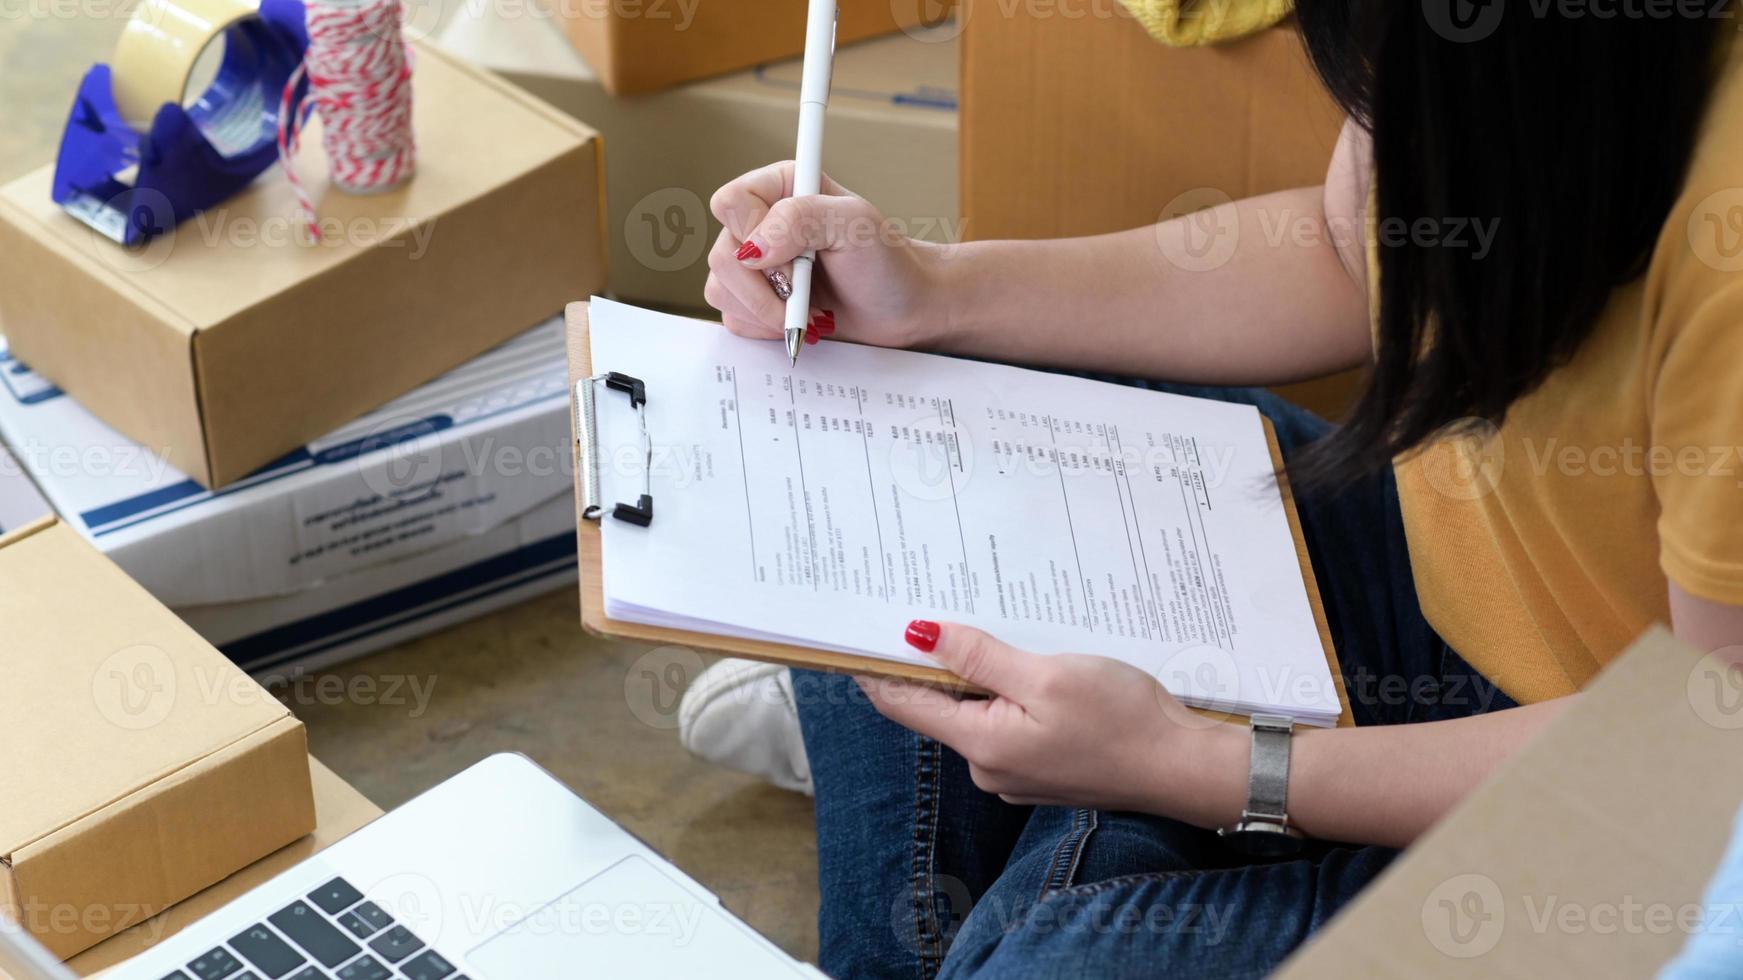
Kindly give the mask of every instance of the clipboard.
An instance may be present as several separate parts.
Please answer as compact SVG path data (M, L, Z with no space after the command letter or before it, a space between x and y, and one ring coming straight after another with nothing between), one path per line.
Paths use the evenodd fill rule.
M988 694L945 670L874 657L716 634L613 620L605 615L601 530L598 523L584 516L583 489L588 478L577 460L576 498L581 621L586 632L605 638L684 646L708 652L815 670L903 680L940 688L959 694ZM1293 497L1287 487L1281 487L1283 501L1312 612L1341 708L1338 727L1353 727L1354 721ZM565 309L566 339L571 397L577 382L592 375L588 302L574 302ZM1281 468L1282 458L1271 422L1262 418L1274 464ZM580 406L571 405L571 447L579 446ZM1200 711L1216 718L1231 717L1228 712Z

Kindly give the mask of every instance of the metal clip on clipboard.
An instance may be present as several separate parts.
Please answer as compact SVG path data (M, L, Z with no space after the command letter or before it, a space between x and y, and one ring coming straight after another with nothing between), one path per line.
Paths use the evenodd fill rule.
M625 392L638 415L644 456L643 491L636 506L617 502L611 515L618 520L646 528L653 521L653 499L651 495L652 446L646 419L646 385L640 380L618 372L605 372L579 381L575 387L579 416L577 428L581 471L580 475L583 498L582 518L599 522L604 511L600 486L600 465L597 429L596 385L602 381L608 389Z

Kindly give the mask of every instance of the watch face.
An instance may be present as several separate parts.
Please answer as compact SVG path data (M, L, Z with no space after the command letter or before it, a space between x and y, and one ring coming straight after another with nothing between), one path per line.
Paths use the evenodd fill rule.
M1230 845L1251 856L1270 859L1290 857L1300 852L1306 843L1302 838L1279 829L1271 829L1269 825L1261 825L1268 829L1251 829L1254 825L1249 824L1239 828L1225 831L1221 834Z

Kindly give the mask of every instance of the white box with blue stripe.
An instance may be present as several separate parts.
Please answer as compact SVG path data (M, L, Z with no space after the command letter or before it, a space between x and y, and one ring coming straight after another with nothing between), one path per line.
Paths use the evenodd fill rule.
M157 597L247 670L274 673L337 662L575 581L573 479L562 324L555 318L233 484L210 492L166 464L166 453L122 437L0 348L0 436L18 462L10 468L0 459L0 501L25 501L17 472L27 473L55 510Z

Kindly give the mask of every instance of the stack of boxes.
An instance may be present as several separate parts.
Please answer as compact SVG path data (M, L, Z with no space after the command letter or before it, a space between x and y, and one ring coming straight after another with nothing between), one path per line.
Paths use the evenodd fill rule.
M0 437L14 449L15 465L0 461L0 528L20 525L40 487L56 511L243 668L266 677L332 663L555 588L574 579L574 519L561 327L552 320L235 482L211 491L172 466L164 456L123 436L0 348Z
M720 183L792 152L799 65L803 0L706 0L655 16L651 5L539 14L535 5L460 4L434 41L415 42L419 175L401 189L372 198L326 193L318 137L307 137L298 170L315 189L325 236L318 245L300 239L290 189L275 170L237 197L131 252L100 238L49 202L47 167L0 189L0 443L0 534L52 510L241 667L268 682L359 655L573 582L576 573L565 359L559 313L566 302L599 293L666 308L701 310L707 248L717 231L705 203ZM844 0L830 144L831 170L926 238L954 239L956 213L955 33L881 0Z
M290 670L375 648L573 579L573 522L562 340L552 317L568 301L607 288L598 133L484 71L420 44L414 83L420 168L414 180L389 193L363 198L319 191L325 181L318 139L306 140L300 170L316 189L322 239L304 238L289 184L272 171L238 195L131 251L100 237L50 202L47 167L0 189L0 437L12 450L0 471L0 514L13 523L38 493L73 527L247 670Z

